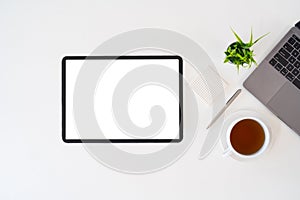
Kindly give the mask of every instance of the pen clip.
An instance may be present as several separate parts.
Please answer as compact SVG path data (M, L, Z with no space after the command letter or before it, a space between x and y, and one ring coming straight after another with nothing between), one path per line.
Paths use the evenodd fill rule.
M231 103L236 97L237 96L241 93L241 89L239 89L233 94L235 95L232 95L230 99L226 102L226 105Z

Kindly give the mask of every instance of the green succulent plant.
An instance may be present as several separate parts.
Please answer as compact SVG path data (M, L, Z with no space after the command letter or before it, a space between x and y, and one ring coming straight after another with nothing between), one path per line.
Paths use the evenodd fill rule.
M233 29L231 29L237 40L238 41L234 42L228 46L227 50L224 52L226 56L224 60L224 63L228 63L228 62L233 64L236 66L238 73L240 68L241 67L246 68L250 68L254 62L256 66L257 64L254 58L255 55L251 47L268 34L268 33L260 37L254 41L253 42L253 37L252 28L251 30L250 37L250 41L247 43L243 42L241 39Z

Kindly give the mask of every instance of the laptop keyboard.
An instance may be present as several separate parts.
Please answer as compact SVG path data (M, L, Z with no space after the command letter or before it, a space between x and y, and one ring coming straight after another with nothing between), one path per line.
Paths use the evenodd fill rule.
M288 40L282 47L273 57L269 62L272 66L284 76L298 88L300 89L300 38L293 34Z

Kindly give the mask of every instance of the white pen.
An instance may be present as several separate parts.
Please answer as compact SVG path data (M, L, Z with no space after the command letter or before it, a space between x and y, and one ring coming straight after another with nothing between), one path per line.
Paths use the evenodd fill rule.
M231 97L226 103L225 105L218 113L209 124L206 129L209 129L213 124L223 113L230 105L237 97L241 92L243 90L239 89L231 96Z

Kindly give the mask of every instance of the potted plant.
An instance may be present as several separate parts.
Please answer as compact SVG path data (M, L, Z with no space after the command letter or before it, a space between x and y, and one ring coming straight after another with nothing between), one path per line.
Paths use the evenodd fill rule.
M224 63L230 63L235 65L236 66L238 73L240 68L240 67L247 68L247 69L251 67L253 63L257 66L257 64L254 58L255 55L251 47L268 34L268 33L260 37L254 41L253 40L252 28L251 30L250 37L250 41L247 43L243 42L241 39L233 29L231 29L233 33L237 40L228 46L227 50L224 52L226 56L224 60Z

